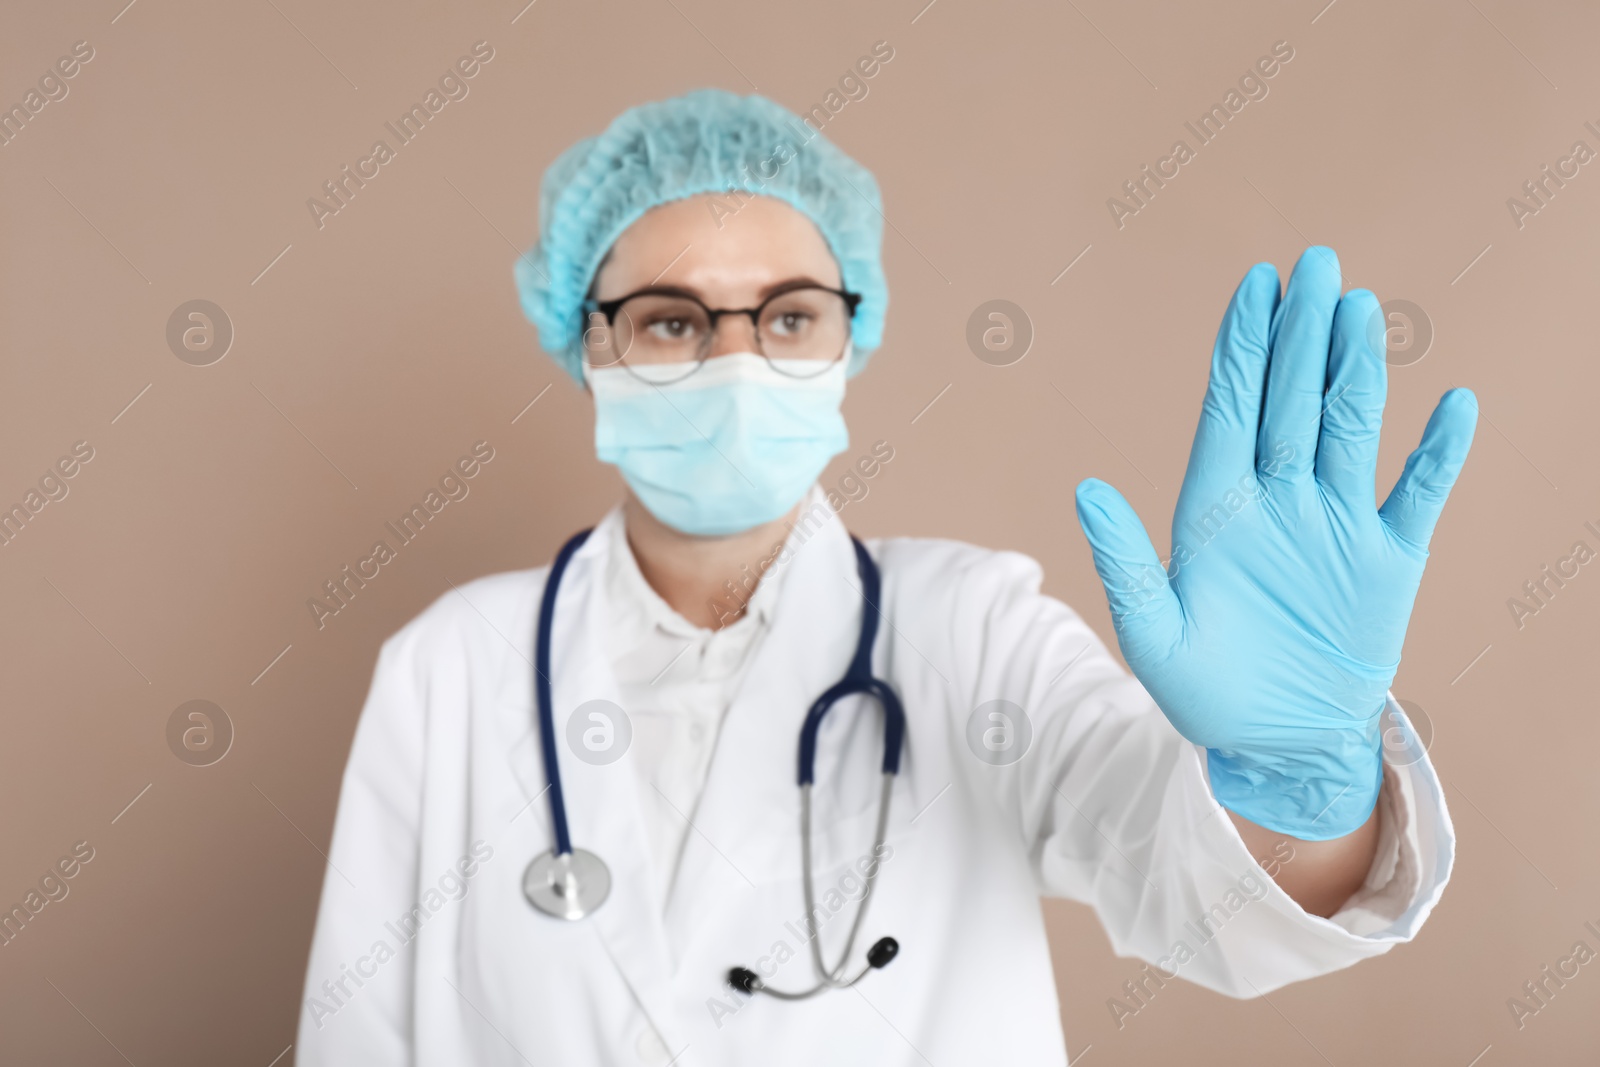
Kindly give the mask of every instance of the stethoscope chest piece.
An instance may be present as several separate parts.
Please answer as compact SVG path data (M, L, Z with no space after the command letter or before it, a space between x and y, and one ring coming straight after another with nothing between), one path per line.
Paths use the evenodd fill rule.
M605 864L597 855L582 849L574 849L569 853L546 852L534 858L526 869L523 880L524 895L532 905L552 917L575 921L590 915L607 899L611 886L611 877Z

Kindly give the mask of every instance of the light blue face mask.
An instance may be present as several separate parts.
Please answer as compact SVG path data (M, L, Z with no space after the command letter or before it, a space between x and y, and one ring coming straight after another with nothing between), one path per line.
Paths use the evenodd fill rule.
M686 534L713 536L740 532L781 517L801 499L833 457L848 447L848 434L840 409L844 393L847 359L840 359L818 376L799 377L782 374L758 353L739 353L713 357L684 379L661 385L640 376L651 368L586 368L585 375L596 403L596 448L599 460L617 466L640 501L659 521Z

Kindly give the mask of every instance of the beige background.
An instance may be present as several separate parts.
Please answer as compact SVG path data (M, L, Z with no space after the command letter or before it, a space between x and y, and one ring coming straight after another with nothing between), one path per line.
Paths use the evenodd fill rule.
M0 956L0 1035L5 1063L269 1065L291 1042L340 773L379 642L456 581L546 562L560 541L617 497L619 480L592 459L590 403L540 352L514 301L510 261L534 237L537 180L556 152L629 105L710 83L808 109L879 39L896 55L825 132L879 175L890 225L885 253L892 294L886 345L846 400L855 452L886 437L897 456L843 517L858 533L936 535L1025 551L1044 562L1049 587L1112 636L1070 493L1083 476L1107 477L1163 532L1183 473L1216 323L1243 270L1264 258L1286 270L1309 240L1337 247L1350 282L1424 307L1438 335L1425 360L1392 372L1382 478L1386 490L1439 394L1454 384L1476 388L1484 416L1472 456L1438 533L1395 691L1426 710L1461 844L1455 879L1417 942L1356 969L1246 1003L1173 984L1119 1031L1105 1005L1139 964L1114 957L1091 912L1071 904L1048 906L1069 1049L1090 1067L1142 1063L1578 1064L1600 1057L1600 963L1591 964L1519 1032L1505 1002L1600 923L1595 643L1600 567L1587 567L1519 632L1505 602L1600 522L1594 394L1600 163L1587 166L1519 231L1504 202L1600 122L1599 10L1577 1L1532 8L1505 0L1236 2L1224 5L893 3L534 3L313 3L308 0L98 0L7 6L0 35L0 102L13 103L79 39L96 55L0 154L4 220L0 503L12 504L79 439L96 455L0 555L5 668L0 897L9 906L80 839L95 856ZM481 438L497 456L428 530L319 633L304 603ZM469 89L319 231L304 204L480 39L496 51ZM1104 204L1281 39L1296 55L1232 124L1120 231ZM1027 358L1002 369L978 361L963 341L968 314L993 297L1022 305L1037 334ZM164 340L169 314L197 297L222 306L237 332L227 357L206 368L180 362ZM191 698L222 705L237 733L222 762L193 768L167 748L167 718Z

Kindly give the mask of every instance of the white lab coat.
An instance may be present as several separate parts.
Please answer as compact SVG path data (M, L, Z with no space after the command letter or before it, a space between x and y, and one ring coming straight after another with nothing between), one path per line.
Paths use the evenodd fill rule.
M678 1064L1065 1064L1066 1054L1039 896L1060 896L1092 904L1119 954L1139 956L1230 996L1249 996L1354 964L1413 937L1437 900L1451 869L1455 837L1429 760L1390 772L1406 778L1404 888L1391 920L1368 917L1363 930L1306 914L1265 876L1208 790L1201 750L1182 739L1076 613L1040 592L1041 570L1029 557L940 540L892 539L868 543L882 571L885 615L873 664L902 696L909 726L880 875L855 955L886 933L901 942L899 958L855 987L796 1003L736 995L723 982L730 965L761 969L779 989L813 985L800 876L796 747L807 706L846 671L863 610L851 544L838 517L827 518L789 561L770 629L727 713L669 899L661 901L649 872L635 776L625 761L591 766L558 745L573 843L602 856L614 876L610 899L589 919L567 923L531 909L520 890L524 866L553 844L531 694L533 634L547 568L490 576L446 594L384 644L346 769L309 968L296 1055L301 1065L503 1065ZM852 869L871 847L883 732L875 705L850 701L833 711L820 734L814 820L820 935L832 961L854 916ZM616 697L604 625L605 536L594 535L572 560L559 593L552 659L556 730L582 702ZM1033 734L1026 756L1002 768L976 759L967 739L973 709L1000 698L1025 708ZM1241 906L1240 884L1265 891ZM1179 965L1177 942L1195 953Z

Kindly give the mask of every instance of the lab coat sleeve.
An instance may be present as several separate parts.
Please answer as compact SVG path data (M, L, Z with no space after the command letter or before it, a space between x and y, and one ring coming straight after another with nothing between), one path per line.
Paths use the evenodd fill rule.
M370 690L358 723L343 780L308 968L296 1047L297 1063L304 1067L328 1065L400 1065L412 1062L411 1032L413 951L384 923L406 915L416 900L425 725L423 686L414 669L415 626L393 635L381 649Z
M1442 892L1453 862L1454 836L1438 780L1414 736L1410 766L1387 766L1380 804L1380 849L1366 886L1331 920L1309 914L1282 891L1251 855L1207 784L1204 749L1181 738L1137 680L1129 675L1085 622L1063 603L1040 593L1041 571L1033 560L1015 553L990 553L959 571L955 606L957 661L972 673L958 684L972 707L1000 698L1020 706L1033 736L1027 753L1011 767L977 767L1016 820L1044 895L1071 898L1093 906L1119 955L1134 956L1224 994L1246 998L1353 964L1413 938ZM1292 845L1284 842L1267 867L1293 863Z

